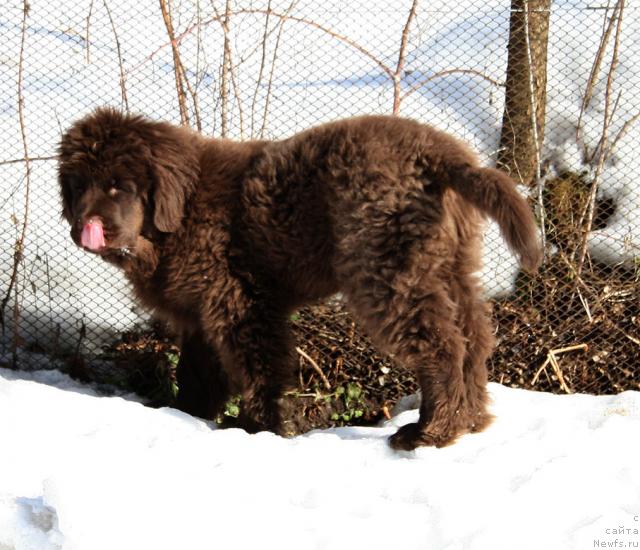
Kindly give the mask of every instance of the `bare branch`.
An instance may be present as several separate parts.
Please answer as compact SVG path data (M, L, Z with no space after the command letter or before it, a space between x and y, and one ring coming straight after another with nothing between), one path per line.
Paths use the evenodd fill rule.
M261 126L259 135L262 139L265 133L269 108L273 85L273 80L277 58L284 26L285 19L280 19L278 33L276 38L267 88L267 94L265 99ZM286 17L289 15L296 5L298 0L292 0L285 13Z
M392 77L393 83L394 95L393 108L392 113L396 116L399 112L401 99L401 84L406 58L406 48L408 37L409 28L417 10L418 0L413 0L412 5L402 32L397 65Z
M609 149L608 157L610 157L615 149L619 140L626 134L629 129L640 117L640 111L624 123L622 127L614 139Z
M283 14L272 10L268 12L271 16L283 20L292 21L308 25L348 45L356 50L376 64L389 78L393 79L393 71L384 63L365 48L346 36L340 34L309 19L293 16L287 13ZM207 25L214 22L219 22L223 16L217 14L209 20L203 23L196 23L186 29L185 31L175 38L175 44L179 44L182 40L193 32L199 24L203 24ZM246 14L267 14L267 10L263 9L240 9L228 13L229 17ZM173 41L163 45L153 52L143 61L131 69L129 72L134 72L140 68L145 63L154 58L156 54L168 45L173 45ZM163 2L166 0L159 0Z
M583 115L590 103L598 76L600 72L600 68L610 37L615 19L615 9L614 14L607 24L606 21L606 15L609 9L609 1L607 4L605 14L603 30L595 59L590 72L587 82L576 129L576 142L581 144L582 140L581 133Z
M251 125L250 127L251 137L254 137L255 112L258 93L261 85L265 67L267 46L269 31L269 26L271 6L271 0L268 0L267 9L267 14L265 18L264 32L262 39L262 49L260 65L255 89L252 100L251 109Z
M220 91L221 101L221 136L226 138L228 133L229 89L229 85L230 59L231 55L228 34L228 23L230 12L230 5L229 0L225 1L225 12L224 17L221 17L215 5L211 3L213 9L216 15L216 20L219 21L223 31L223 57L221 69L221 87Z
M116 44L119 66L119 72L120 74L119 81L122 99L124 103L126 111L129 112L129 107L126 88L126 80L122 57L121 52L121 48L116 27L106 0L103 0L103 4L106 10L111 26Z
M24 246L28 225L30 190L31 165L29 161L29 154L24 115L24 100L23 87L24 65L24 56L27 22L30 6L27 0L23 0L23 15L21 29L21 38L19 58L17 91L18 95L18 112L25 163L25 180L26 184L25 193L24 216L21 231L14 248L14 260L8 288L5 296L0 305L0 322L3 334L5 329L4 314L6 306L11 296L12 290L15 285L15 300L13 316L14 326L12 349L14 369L16 367L18 335L19 305L16 282L18 275L19 266L22 261L24 252Z
M5 165L21 163L28 163L38 161L45 161L56 160L59 158L56 156L46 156L44 157L27 157L16 159L4 160L6 161L0 161L0 166Z
M410 95L414 93L427 84L435 79L444 77L453 74L468 74L480 77L497 87L504 87L505 83L501 81L492 78L477 70L471 69L448 69L426 77L410 87L408 91L402 96L401 100L405 99Z
M170 12L170 8L167 4L167 0L159 0L161 10L166 29L169 37L173 55L174 65L174 69L176 84L176 88L179 106L181 121L182 125L190 125L189 118L186 102L186 97L183 85L183 67L181 62L174 31Z
M89 7L89 11L86 18L85 35L85 50L86 62L90 64L90 42L89 35L90 23L93 11L93 0L91 0Z
M596 196L601 176L607 156L608 144L608 132L611 121L610 114L610 104L614 77L618 62L619 47L625 0L618 0L614 9L614 17L617 12L617 14L613 53L607 77L607 81L605 91L605 101L601 142L595 174L590 189L588 201L586 207L581 216L579 226L584 227L582 239L580 245L579 257L576 271L579 280L586 256L587 248L587 240L592 228L595 209ZM586 224L582 226L586 219Z

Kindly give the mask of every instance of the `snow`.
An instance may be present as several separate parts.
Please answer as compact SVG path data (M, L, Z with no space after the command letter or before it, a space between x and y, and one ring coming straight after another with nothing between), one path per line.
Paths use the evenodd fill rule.
M208 423L169 408L155 410L119 397L101 397L60 374L49 372L26 374L0 369L0 435L3 451L0 467L0 548L13 550L186 548L193 550L215 547L301 549L379 548L484 550L491 548L563 550L594 548L594 540L640 542L640 452L636 443L640 427L640 392L626 392L615 396L553 395L490 385L495 423L484 433L463 436L457 443L444 449L422 448L412 452L393 452L385 440L399 426L418 418L416 409L402 410L380 427L328 429L285 440L268 432L251 435L236 429L220 430ZM621 527L636 531L617 536L610 531Z

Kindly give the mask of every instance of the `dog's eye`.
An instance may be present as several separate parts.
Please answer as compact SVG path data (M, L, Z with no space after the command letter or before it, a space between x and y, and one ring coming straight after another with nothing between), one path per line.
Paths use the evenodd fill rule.
M69 188L76 192L80 193L84 191L86 187L86 183L84 180L77 178L73 177L66 181Z
M119 192L127 190L125 185L120 181L114 178L108 182L107 189L107 194L111 197L115 197Z
M109 195L113 196L118 193L135 193L135 187L131 181L126 179L120 180L114 180L116 179L110 181L108 188Z

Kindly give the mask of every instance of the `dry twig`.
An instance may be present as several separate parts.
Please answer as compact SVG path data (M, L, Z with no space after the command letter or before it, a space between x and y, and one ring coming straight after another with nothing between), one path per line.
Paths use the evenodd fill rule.
M607 1L603 30L595 59L590 72L585 90L585 94L582 102L576 129L576 142L580 144L582 140L581 136L582 122L583 115L590 103L593 95L593 91L599 75L601 65L610 37L615 19L615 9L614 15L607 24L606 17L610 3ZM586 157L586 149L583 148L583 151Z
M116 27L106 0L103 0L103 4L106 10L114 36L118 58L119 66L119 83L122 97L127 113L129 112L129 107L126 86L126 79L121 52L121 47Z
M170 9L167 0L159 0L163 18L172 49L174 64L174 70L176 82L176 88L178 99L181 121L182 125L190 125L189 116L186 99L185 86L191 97L193 102L196 121L196 126L200 131L202 127L198 104L197 94L191 87L186 71L182 62L178 48L178 40L176 40ZM195 24L192 28L196 28Z
M592 229L595 209L596 197L601 175L607 158L608 146L608 132L611 121L610 114L610 106L614 75L617 67L621 30L625 0L618 0L614 9L614 19L617 12L615 37L612 58L607 76L607 81L605 91L605 100L602 135L598 152L598 160L593 180L591 184L587 205L580 218L579 227L583 227L583 235L580 244L579 256L576 270L578 279L580 278L586 255L588 237Z
M262 119L262 123L259 134L260 138L263 138L265 133L269 108L273 85L273 80L279 47L284 27L285 19L281 19L280 21L272 58L269 79L267 85L267 94L265 100ZM285 13L287 17L294 8L298 0L292 0Z
M565 381L559 364L557 356L561 354L573 351L580 350L584 351L588 350L588 344L578 344L576 345L550 350L547 354L547 357L536 373L532 381L532 385L535 385L540 375L546 368L548 364L551 364L554 371L563 390L567 393L572 393Z
M44 161L57 160L58 156L47 156L43 157L25 157L17 159L11 159L3 161L0 161L0 166L7 165L11 164L24 163L39 161Z
M409 29L412 21L415 16L418 4L418 0L413 0L405 25L402 32L397 65L392 77L394 94L393 108L392 112L395 116L399 114L401 99L401 85L406 59L406 49Z
M315 361L305 352L300 348L296 346L296 352L308 361L321 378L326 389L329 391L331 390L331 386L327 378L324 374L321 369Z
M24 65L24 55L27 23L30 7L28 0L23 0L23 15L21 29L21 38L19 58L17 91L18 95L18 112L25 163L25 180L26 184L25 195L24 216L21 231L14 248L14 255L12 271L7 292L0 306L0 323L4 334L4 312L14 287L16 295L13 314L14 330L12 347L13 365L15 369L17 361L17 356L19 309L18 292L16 282L18 275L19 266L22 261L24 252L24 244L27 231L29 210L31 165L29 159L29 154L24 115L24 100L23 87Z

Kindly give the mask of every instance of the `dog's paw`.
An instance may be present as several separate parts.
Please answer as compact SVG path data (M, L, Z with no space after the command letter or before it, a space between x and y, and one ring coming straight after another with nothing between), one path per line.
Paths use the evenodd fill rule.
M422 426L417 423L411 423L401 427L396 433L389 438L389 444L393 449L409 451L421 446L426 446L443 447L453 443L456 438L456 434L445 434L433 433L428 431L428 426Z
M494 416L486 412L479 412L471 418L471 422L469 426L469 433L477 433L482 431L490 425L494 421Z

